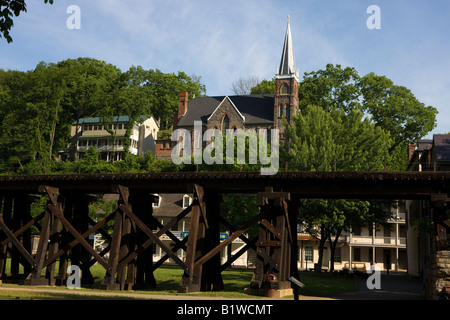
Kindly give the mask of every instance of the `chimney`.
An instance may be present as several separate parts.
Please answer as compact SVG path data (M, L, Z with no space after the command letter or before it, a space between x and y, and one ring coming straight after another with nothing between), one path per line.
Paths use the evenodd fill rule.
M414 142L410 142L408 145L408 160L409 162L412 158L415 151L416 146Z
M176 112L174 113L173 122L173 129L175 130L177 126L179 119L187 112L188 106L188 101L189 93L186 91L181 91L179 95L179 103L178 112Z
M179 103L178 116L178 120L187 112L188 106L188 99L189 93L186 91L181 91L179 95Z

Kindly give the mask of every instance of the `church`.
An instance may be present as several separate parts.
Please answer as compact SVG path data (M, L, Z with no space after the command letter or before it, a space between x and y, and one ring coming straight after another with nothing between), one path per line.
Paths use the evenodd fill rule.
M189 92L180 92L178 112L174 112L173 125L173 130L180 129L185 129L191 132L194 128L194 121L202 121L203 131L210 129L218 129L223 133L228 129L240 129L244 130L255 129L279 129L280 139L284 139L284 120L292 124L291 117L297 112L299 103L298 95L299 73L296 69L290 24L288 20L280 64L275 75L276 93L272 94L245 95L202 97L195 97L189 100ZM170 159L172 149L175 143L169 140L156 140L155 156L160 159Z

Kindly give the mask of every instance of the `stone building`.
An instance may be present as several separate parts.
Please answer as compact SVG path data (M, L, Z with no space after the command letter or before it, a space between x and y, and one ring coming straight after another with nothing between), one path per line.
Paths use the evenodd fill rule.
M279 129L281 140L284 136L284 120L291 124L291 116L297 112L299 103L298 93L299 73L296 69L290 24L288 21L280 64L275 75L276 89L276 94L243 95L204 97L189 97L189 92L180 92L178 112L174 113L173 130L180 128L190 131L194 130L194 121L201 121L203 130L216 129L224 133L226 129L241 129L245 130L254 129ZM157 158L168 158L174 144L169 140L157 140L156 145L156 150L155 154Z

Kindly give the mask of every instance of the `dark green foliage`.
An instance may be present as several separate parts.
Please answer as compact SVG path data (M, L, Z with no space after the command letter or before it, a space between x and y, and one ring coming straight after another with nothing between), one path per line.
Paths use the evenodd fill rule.
M0 0L0 38L3 37L10 43L13 41L12 37L10 35L10 31L14 24L13 21L13 16L18 17L22 12L26 12L26 5L25 0ZM44 0L44 3L48 3L53 4L53 0Z

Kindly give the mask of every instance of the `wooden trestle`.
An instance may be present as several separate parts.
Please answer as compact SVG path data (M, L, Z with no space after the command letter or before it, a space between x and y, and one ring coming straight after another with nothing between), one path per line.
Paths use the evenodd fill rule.
M33 199L30 195L20 193L6 194L1 198L2 207L0 219L0 228L3 232L0 244L0 280L29 285L66 285L68 263L81 267L83 285L92 286L94 281L89 268L97 261L105 270L105 276L99 288L107 290L124 290L149 289L157 286L153 272L170 257L184 272L179 285L179 292L218 291L224 288L221 272L231 265L241 255L251 248L257 252L257 267L251 285L254 294L264 294L265 280L269 274L277 274L281 289L290 288L289 277L297 275L296 260L296 249L295 218L295 206L289 210L291 202L289 193L267 190L258 194L259 214L241 227L234 227L219 215L221 195L217 190L205 190L201 186L193 184L193 203L163 227L152 214L153 195L142 190L134 190L118 184L115 191L119 194L118 209L99 222L95 222L88 216L89 204L97 198L79 192L65 193L54 187L41 186L39 191L49 197L45 211L33 219L30 215L30 205ZM221 266L220 251L238 237L246 243L244 248ZM191 212L189 236L180 241L169 229ZM100 253L94 250L93 245L87 238L98 231L109 241L108 247ZM37 228L40 234L36 255L31 254L31 227ZM256 223L260 224L259 239L248 239L244 233ZM152 259L151 244L157 244L166 255L155 263ZM220 242L220 222L228 227L232 234L225 240ZM113 235L109 234L101 228L110 221L114 222ZM171 248L159 238L164 234L170 237L175 245ZM175 252L180 249L186 250L186 258L183 262ZM10 273L5 274L8 252L11 259ZM45 276L41 276L43 268L47 268ZM19 264L24 267L20 272ZM108 252L109 258L104 258Z
M422 199L438 193L448 194L447 186L450 175L432 175L376 174L340 176L331 174L314 178L309 174L280 175L273 177L263 177L256 174L245 174L240 178L233 173L228 176L224 173L199 175L186 173L168 175L96 176L52 176L0 177L0 281L20 283L26 285L66 285L68 264L80 266L83 286L91 286L94 280L89 270L94 263L100 264L106 271L100 288L107 290L129 290L155 288L157 284L153 272L169 258L184 271L179 284L179 292L217 291L224 288L221 272L227 268L241 255L252 248L257 254L256 270L249 286L249 294L263 294L268 287L268 278L275 276L278 280L278 291L291 289L290 277L298 279L296 222L300 197L312 195L307 193L312 189L317 197L357 195L355 197L387 197L405 198L405 189L409 198L416 196ZM259 213L242 226L233 226L220 215L220 202L224 192L256 193ZM164 192L170 190L174 193L187 192L193 193L193 202L168 223L162 226L152 214L152 207L158 188ZM115 193L119 195L117 210L100 221L89 219L89 204L97 199L96 194ZM221 265L220 251L238 237L245 243L245 247ZM189 213L191 217L188 237L180 240L169 230ZM31 217L31 205L37 194L46 195L48 199L44 212L35 217ZM101 233L109 244L102 252L97 252L88 238L95 233ZM166 255L155 263L152 258L152 244L158 245ZM246 233L254 224L259 224L259 235L253 239L247 238ZM32 234L40 234L36 253L32 254L31 241ZM230 235L226 240L220 241L220 223L230 231ZM102 228L108 223L114 223L113 233L109 234ZM174 243L170 248L160 238L166 234ZM186 251L185 260L181 260L176 253L180 249ZM6 267L7 259L11 264Z

